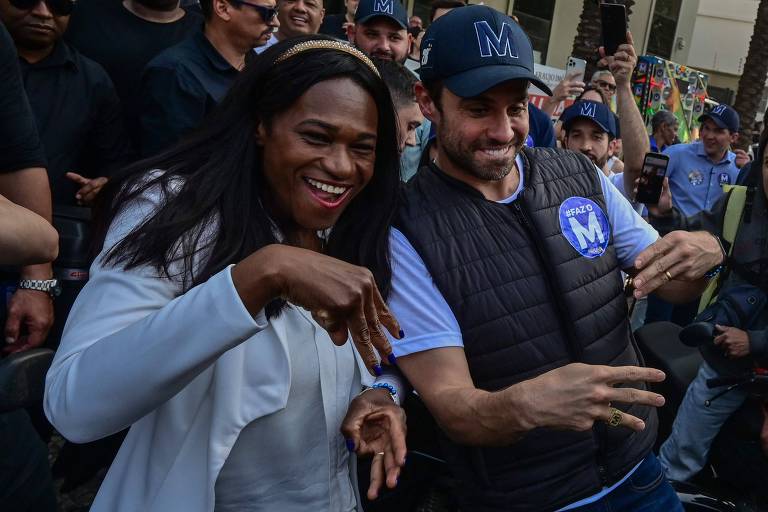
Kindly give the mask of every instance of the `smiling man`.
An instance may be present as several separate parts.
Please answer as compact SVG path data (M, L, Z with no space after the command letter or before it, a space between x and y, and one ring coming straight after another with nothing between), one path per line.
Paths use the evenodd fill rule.
M683 510L652 452L656 434L655 408L664 404L664 398L647 390L645 383L664 380L661 371L643 367L632 342L620 269L636 275L637 297L657 286L671 300L685 300L703 289L702 274L724 258L715 238L705 233L672 233L661 241L591 160L578 152L524 146L529 129L527 88L531 82L547 93L549 88L535 76L531 41L511 18L486 6L469 6L451 11L431 24L422 42L421 82L414 87L422 112L436 127L437 157L407 183L390 238L393 275L389 303L406 336L392 345L399 365L441 428L444 453L458 482L455 489L461 510L492 512L571 509L594 503L602 510ZM674 260L695 266L688 276L668 264Z
M348 29L348 39L361 50L371 56L384 60L392 60L402 64L406 61L413 37L408 32L408 18L406 10L398 0L360 0L355 16L355 24Z
M700 140L689 144L679 144L668 147L664 152L670 157L667 173L674 206L685 216L691 216L705 210L711 209L723 193L722 185L734 184L740 171L736 164L736 155L729 148L737 140L740 122L739 114L731 107L725 104L717 105L711 112L701 116Z
M308 35L317 34L324 18L325 10L323 7L323 0L281 0L278 4L278 12L279 28L272 35L266 44L254 49L257 54L261 53L269 47L282 40L304 35Z

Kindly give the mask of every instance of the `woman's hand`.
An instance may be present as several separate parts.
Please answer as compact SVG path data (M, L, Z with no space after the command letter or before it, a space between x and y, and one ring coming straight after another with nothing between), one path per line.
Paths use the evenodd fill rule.
M372 373L381 374L377 352L382 360L390 361L392 353L391 346L382 329L382 325L397 339L403 337L398 322L390 312L379 292L372 274L369 270L313 251L290 246L276 244L262 248L235 266L231 274L236 288L247 309L254 315L273 299L280 297L311 312L317 323L327 330L333 342L340 346L346 342L350 334L359 353Z
M355 451L359 456L372 455L370 485L367 494L369 500L376 499L381 488L385 481L388 488L395 488L401 469L405 465L406 453L406 418L403 409L393 402L387 390L375 388L364 392L351 402L341 428L349 449Z

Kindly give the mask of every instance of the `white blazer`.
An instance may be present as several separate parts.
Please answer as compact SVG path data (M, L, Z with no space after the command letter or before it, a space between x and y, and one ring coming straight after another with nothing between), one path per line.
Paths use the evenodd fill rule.
M262 311L253 318L243 306L231 279L230 266L181 296L178 281L160 277L148 267L129 270L100 266L101 254L92 267L90 280L80 294L68 318L60 346L47 376L44 409L50 421L69 441L87 442L131 428L97 495L92 512L206 512L214 509L214 486L219 473L241 430L249 423L285 407L291 383L291 370L286 343L287 336L307 333L307 321L312 322L319 361L321 389L328 432L336 431L345 412L329 406L331 388L326 381L335 370L334 346L323 329L301 308L293 307L269 322ZM160 199L158 192L145 194L119 215L111 227L104 247L111 247L158 206ZM358 355L348 399L352 400L370 377ZM351 478L356 491L354 456L349 458Z

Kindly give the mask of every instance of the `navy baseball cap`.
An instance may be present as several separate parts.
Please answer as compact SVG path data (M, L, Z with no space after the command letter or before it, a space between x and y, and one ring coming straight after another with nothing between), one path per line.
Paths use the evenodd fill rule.
M376 17L386 17L394 21L404 29L408 29L408 15L406 10L399 0L360 0L355 14L354 21L363 24Z
M423 81L432 82L441 80L450 91L460 97L474 97L503 82L510 80L527 80L549 95L553 94L548 86L534 74L533 49L529 38L520 26L508 16L487 6L473 5L451 11L434 21L427 30L422 40L420 76Z
M619 134L617 119L615 115L606 104L590 101L578 101L573 104L564 111L560 117L566 132L569 131L570 127L575 120L584 118L593 122L612 137L617 138Z
M698 120L701 124L707 119L711 119L718 127L727 129L731 132L738 132L740 128L740 116L733 108L725 104L721 104L716 106L708 113L701 115Z

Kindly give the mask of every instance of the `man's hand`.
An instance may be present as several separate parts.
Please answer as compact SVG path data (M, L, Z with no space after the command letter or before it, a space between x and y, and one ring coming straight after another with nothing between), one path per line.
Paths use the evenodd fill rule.
M613 75L616 82L617 88L623 86L628 86L631 82L632 73L637 63L637 57L633 43L633 39L631 34L628 30L627 35L627 43L620 45L615 54L611 56L607 56L603 47L599 48L600 57L599 66L607 66Z
M17 289L8 303L8 314L4 332L6 344L3 350L6 353L14 353L37 347L44 343L54 320L54 316L52 299L44 292L33 290Z
M733 358L740 358L749 355L750 351L749 338L748 333L738 328L718 325L715 325L716 329L722 333L714 338L714 343L723 348L726 357Z
M596 421L610 422L613 414L612 405L617 403L628 404L640 404L655 407L663 406L665 402L664 397L659 394L630 387L613 387L620 383L628 384L638 382L662 382L665 378L664 373L656 369L630 366L618 367L591 365L574 363L548 372L528 381L524 381L520 385L525 387L525 407L518 412L529 419L532 428L541 427L567 430L584 431L591 429ZM645 423L638 418L626 413L621 413L620 425L639 432L645 428Z
M79 205L84 206L88 206L92 205L96 198L96 197L103 187L109 180L105 177L99 177L90 179L73 172L67 172L65 177L76 183L81 187L76 194L75 197Z
M547 100L557 104L569 98L577 96L583 92L586 84L582 81L575 78L582 72L576 71L566 75L557 85L553 91L553 95Z
M405 465L406 451L406 419L403 409L394 403L386 389L377 389L367 390L353 400L342 423L341 430L346 439L348 448L355 451L358 455L373 455L371 467L370 484L367 494L369 500L375 500L386 478L386 487L395 488L401 469Z
M649 294L672 279L682 281L696 281L702 278L707 271L723 262L724 256L720 245L712 234L702 231L697 232L673 231L654 243L639 254L635 261L635 269L641 271L632 279L635 288L634 295L638 299Z
M733 151L735 155L735 165L740 169L745 165L750 162L750 159L748 153L742 149L734 149Z
M661 193L657 204L645 204L651 217L667 217L672 211L673 205L672 196L669 184L669 179L665 177L663 181ZM638 190L640 177L635 182L635 187L632 196L636 198Z

